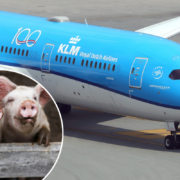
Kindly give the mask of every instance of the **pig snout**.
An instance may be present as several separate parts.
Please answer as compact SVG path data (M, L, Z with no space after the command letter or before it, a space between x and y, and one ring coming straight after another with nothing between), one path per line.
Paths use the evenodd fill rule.
M29 100L27 100L23 102L20 107L20 115L21 115L25 118L31 117L31 118L36 116L36 115L38 111L38 109L36 105L33 101Z

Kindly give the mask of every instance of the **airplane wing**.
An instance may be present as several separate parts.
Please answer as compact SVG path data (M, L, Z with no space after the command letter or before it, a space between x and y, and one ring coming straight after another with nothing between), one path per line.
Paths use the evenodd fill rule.
M169 38L178 34L179 32L180 34L180 17L176 17L178 18L175 18L152 25L138 30L135 32L139 32L148 34L158 36L164 38Z

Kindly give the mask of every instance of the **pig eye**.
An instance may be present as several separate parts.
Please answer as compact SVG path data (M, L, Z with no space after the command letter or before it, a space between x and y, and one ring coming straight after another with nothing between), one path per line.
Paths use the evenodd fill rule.
M8 102L13 102L15 100L11 98L10 99L9 98L7 102L10 103Z
M34 96L34 100L37 100L36 96L35 98Z

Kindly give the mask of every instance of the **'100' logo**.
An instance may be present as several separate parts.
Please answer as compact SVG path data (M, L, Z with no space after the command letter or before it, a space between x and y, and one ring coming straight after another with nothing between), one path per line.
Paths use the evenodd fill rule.
M33 47L31 46L35 45L41 34L41 31L39 30L37 30L31 33L31 30L29 28L23 29L22 26L19 30L18 28L18 31L14 37L11 44L15 43L14 42L14 40L17 45L25 44L29 47Z

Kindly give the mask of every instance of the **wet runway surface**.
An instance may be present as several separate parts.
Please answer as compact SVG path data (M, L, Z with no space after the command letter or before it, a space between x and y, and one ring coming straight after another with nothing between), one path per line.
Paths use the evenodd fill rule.
M179 149L175 149L170 151L165 149L163 142L165 136L169 133L165 131L164 122L153 121L129 117L124 117L117 115L81 109L77 108L73 108L71 114L63 116L65 132L64 144L59 162L47 179L48 180L54 180L58 179L65 180L90 180L95 179L100 180L113 179L111 180L122 179L127 180L131 179L146 180L169 179L174 180L179 179L180 174L179 167L180 162ZM85 23L85 17L89 25L94 25L134 31L156 23L180 16L180 2L176 0L158 0L160 1L153 0L149 1L139 0L135 1L129 0L113 1L103 0L98 1L90 0L83 1L81 0L74 1L42 0L26 0L8 0L4 1L0 0L0 9L8 11L45 17L64 15L69 17L72 22ZM180 35L176 35L170 39L180 44Z

